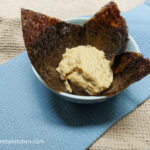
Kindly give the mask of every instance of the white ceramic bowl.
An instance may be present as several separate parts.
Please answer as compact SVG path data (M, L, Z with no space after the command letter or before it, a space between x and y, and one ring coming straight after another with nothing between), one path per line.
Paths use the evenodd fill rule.
M101 102L110 98L112 97L100 96L83 96L75 95L63 92L57 93L53 91L49 88L52 92L56 94L66 100L77 103L83 103L87 104L90 103L94 103ZM129 39L127 43L126 51L131 51L140 53L140 50L137 44L134 39L130 36L129 35ZM65 21L69 23L82 25L90 18L85 17L75 18L67 20ZM44 84L48 89L48 87L44 81L37 72L32 65L33 72L34 72L36 76L42 84Z

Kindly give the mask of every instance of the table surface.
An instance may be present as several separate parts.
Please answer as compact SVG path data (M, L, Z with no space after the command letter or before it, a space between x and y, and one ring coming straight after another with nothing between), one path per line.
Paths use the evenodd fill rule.
M66 19L86 15L93 14L101 8L105 4L110 0L72 0L50 0L52 1L46 0L20 0L22 1L14 0L1 0L0 11L0 63L3 63L22 52L25 48L22 36L20 20L20 9L21 7L30 9L44 13L50 16L57 17L61 19ZM150 125L149 127L150 121L150 99L145 102L139 107L131 113L119 121L101 137L88 148L91 150L118 150L123 149L121 150L128 149L150 149ZM120 1L116 1L121 11L126 11L135 7L145 0L133 0L135 1L127 0L122 0Z

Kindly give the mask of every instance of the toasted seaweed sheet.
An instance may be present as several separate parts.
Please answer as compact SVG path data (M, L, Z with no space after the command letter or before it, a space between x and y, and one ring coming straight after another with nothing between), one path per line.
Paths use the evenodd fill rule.
M25 45L27 49L28 55L30 59L32 64L36 70L40 75L49 87L56 92L67 92L63 82L60 78L58 73L56 70L57 67L62 58L62 54L64 53L66 48L70 48L75 47L79 45L86 45L88 44L96 47L100 50L103 50L107 59L115 61L112 67L114 72L114 80L110 88L102 93L98 94L101 95L111 96L120 92L126 88L131 84L136 81L141 79L146 75L150 73L150 62L148 59L144 59L142 55L135 53L131 52L125 53L115 56L118 50L125 46L128 37L128 33L126 23L123 17L120 16L120 12L115 2L110 2L105 6L90 19L82 26L67 23L61 20L54 18L49 17L40 13L34 12L30 10L25 9L21 9L22 28ZM70 83L73 90L73 94L82 95L88 95L84 90L77 86L72 83Z

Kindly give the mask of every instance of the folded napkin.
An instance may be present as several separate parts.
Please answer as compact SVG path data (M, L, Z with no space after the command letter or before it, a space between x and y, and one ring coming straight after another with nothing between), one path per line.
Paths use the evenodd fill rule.
M24 150L28 149L43 150L81 150L85 149L117 121L133 110L150 96L150 76L145 77L144 79L132 85L122 93L102 103L89 105L78 104L67 102L53 94L45 87L43 86L35 76L31 68L31 65L26 52L23 53L6 63L0 66L0 150ZM149 18L150 10L150 0L134 9L123 14L127 21L129 28L129 32L135 39L145 57L150 57L149 47L150 39L150 16Z

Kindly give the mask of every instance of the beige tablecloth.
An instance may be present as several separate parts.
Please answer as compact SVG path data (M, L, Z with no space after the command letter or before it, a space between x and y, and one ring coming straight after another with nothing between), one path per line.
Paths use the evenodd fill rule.
M0 59L0 63L4 63L24 50L25 50L24 44L22 36L20 18L20 7L22 7L45 13L45 14L63 19L70 18L78 16L86 15L95 13L103 5L109 1L109 0L68 0L12 0L0 0ZM93 144L88 148L91 150L130 150L128 149L135 150L150 150L150 99L143 104L127 116L125 117L117 123L102 136ZM139 4L143 2L143 0L136 0L132 1L128 0L122 0L120 1L116 1L121 11L125 11L133 8Z

